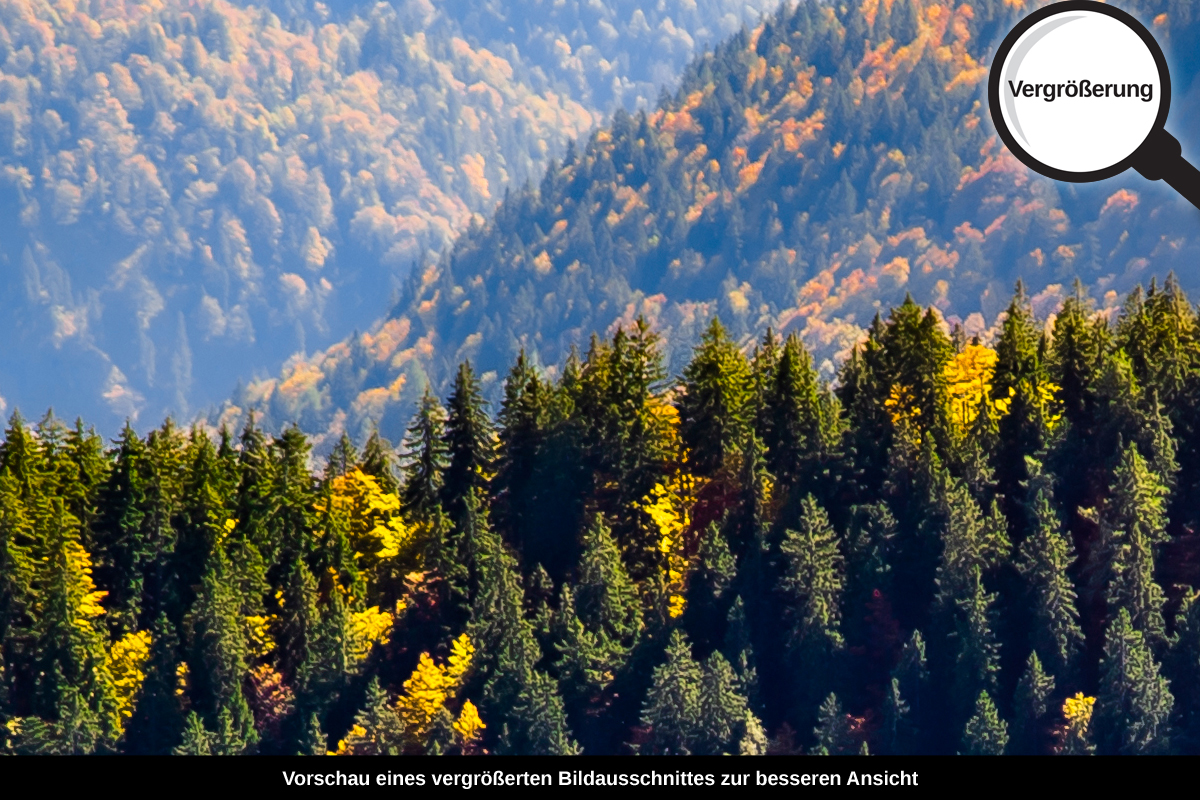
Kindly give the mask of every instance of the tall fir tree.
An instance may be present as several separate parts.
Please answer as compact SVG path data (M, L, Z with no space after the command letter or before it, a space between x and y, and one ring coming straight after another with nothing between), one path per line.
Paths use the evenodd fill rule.
M468 360L458 367L452 392L447 402L448 415L444 433L448 460L442 492L442 502L452 520L457 520L465 509L465 498L470 490L483 491L490 479L495 459L495 432L484 401L480 384Z
M841 605L844 587L845 568L837 537L824 511L811 495L803 500L799 530L788 530L780 549L786 563L781 583L792 618L789 645L799 676L797 683L798 714L803 718L814 713L820 698L833 686L840 671L838 661L843 655L844 641L841 631Z
M987 691L980 692L975 705L974 713L966 723L960 752L965 755L1004 755L1008 742L1007 724L999 716L995 705Z
M679 414L681 438L690 455L690 466L697 475L712 476L728 464L743 443L749 422L750 404L750 367L745 357L731 339L717 317L713 317L682 376L682 391L676 403Z
M652 684L644 702L641 717L641 724L648 729L648 741L641 751L653 755L687 755L693 753L701 708L700 703L702 671L692 656L690 646L683 632L677 629L672 633L665 652L665 661L652 671Z
M1121 608L1109 624L1106 634L1096 712L1097 744L1102 754L1150 754L1166 752L1170 742L1170 716L1175 702L1166 678L1159 674L1159 666L1147 644L1145 634L1135 626L1129 609Z
M441 492L447 460L445 441L445 411L427 386L405 439L404 483L401 500L403 510L411 519L424 520L430 518L436 507L440 507Z

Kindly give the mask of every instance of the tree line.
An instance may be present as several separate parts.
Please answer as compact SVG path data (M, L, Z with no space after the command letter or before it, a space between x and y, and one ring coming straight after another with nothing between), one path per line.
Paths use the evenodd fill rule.
M736 342L714 317L681 374L667 376L658 335L641 319L547 370L522 353L509 370L494 417L469 362L461 364L445 403L427 390L398 452L376 433L359 449L344 435L319 471L298 427L269 435L252 419L239 436L167 423L142 438L128 425L109 447L85 425L11 417L0 452L0 744L6 752L514 754L1195 753L1200 639L1195 492L1200 481L1200 332L1196 310L1171 278L1130 294L1118 316L1095 311L1079 285L1051 320L1036 320L1020 284L992 342L968 337L910 299L877 319L832 383L823 382L796 334Z

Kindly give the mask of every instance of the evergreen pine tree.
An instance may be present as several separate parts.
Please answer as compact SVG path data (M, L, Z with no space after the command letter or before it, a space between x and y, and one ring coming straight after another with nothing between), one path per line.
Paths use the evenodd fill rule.
M387 692L380 685L378 677L373 677L368 684L363 705L355 716L353 725L345 741L347 750L355 755L400 755L403 747L404 725L399 715L390 703Z
M359 467L363 473L375 478L382 492L386 494L396 494L399 490L399 485L396 473L396 459L391 443L380 435L378 430L373 430L364 447Z
M1035 651L1046 653L1051 672L1064 677L1070 676L1084 642L1076 601L1076 592L1067 571L1074 561L1074 548L1070 538L1062 533L1046 489L1039 488L1033 498L1033 516L1036 521L1030 533L1020 546L1017 568L1024 578L1030 595L1033 624L1031 644ZM1030 471L1040 469L1035 465L1030 465Z
M585 531L583 537L583 549L578 570L577 593L577 609L581 620L586 627L600 635L613 646L627 652L636 642L641 626L641 614L640 601L636 587L626 572L618 547L603 519L598 514Z
M1025 483L1029 478L1026 467L1026 457L1035 455L1044 446L1046 433L1041 393L1046 382L1045 369L1045 339L1038 331L1023 283L1018 282L1015 294L1009 305L999 341L996 346L997 360L992 380L992 400L1007 401L1007 411L999 420L999 451L995 454L996 475L998 491L1005 499L1010 519L1017 519L1018 510L1027 501Z
M1084 515L1100 524L1103 540L1096 552L1104 561L1098 575L1109 580L1106 594L1111 613L1123 607L1128 610L1135 628L1145 634L1151 643L1165 640L1165 624L1163 616L1164 593L1154 579L1156 546L1168 540L1165 498L1166 488L1131 442L1123 450L1113 476L1110 493L1099 514L1089 510Z
M243 690L243 683L248 671L249 650L240 612L241 601L231 580L233 571L222 547L216 546L211 553L194 606L187 621L187 626L192 655L189 659L189 674L194 682L192 696L195 709L217 724L222 712L229 712L234 732L223 739L225 745L233 736L251 746L256 739L252 718ZM217 735L221 736L225 733L218 728Z
M994 633L994 609L996 595L987 592L977 569L971 593L957 601L957 614L956 629L952 635L956 643L956 653L954 669L954 699L960 720L970 713L973 696L978 698L980 692L995 693L997 689L1000 644Z
M979 694L975 704L974 713L966 723L961 745L961 755L1003 755L1008 744L1007 723L1000 719L995 705L987 691L983 690Z
M794 332L786 340L774 369L774 381L767 389L765 396L763 439L767 452L767 461L769 470L787 485L796 485L805 476L814 474L816 459L827 447L832 436L832 420L828 419L822 400L819 380L810 355Z
M672 632L665 654L665 661L652 671L652 684L643 705L641 724L648 729L648 740L642 752L657 755L685 755L693 753L699 721L702 670L693 658L685 635L677 629Z
M1153 657L1143 632L1135 627L1132 615L1128 609L1122 607L1110 623L1107 631L1101 669L1101 679L1096 711L1097 743L1101 752L1107 754L1145 754L1166 752L1169 745L1169 721L1174 702L1166 678L1159 674L1159 665Z
M174 755L213 755L212 742L214 735L206 729L200 716L195 712L189 712L185 724L181 743L172 751Z
M178 691L179 641L174 625L161 612L151 630L151 653L145 672L145 677L133 716L129 722L125 734L125 753L144 755L167 755L179 744L184 726L184 718Z
M1179 731L1174 744L1183 752L1193 753L1200 749L1200 686L1196 685L1194 678L1200 671L1200 594L1193 591L1184 595L1175 616L1174 625L1175 634L1170 644L1170 650L1164 661L1163 667L1175 697L1175 707Z
M812 751L812 755L848 755L854 752L854 744L850 722L843 710L840 702L835 693L830 693L822 703L817 714L817 725L813 732L817 742Z
M695 749L696 754L719 754L736 752L744 733L747 720L747 700L739 689L737 676L729 663L719 651L715 651L703 663L699 695Z
M1041 754L1044 735L1042 723L1047 711L1047 701L1055 688L1055 676L1045 673L1036 651L1030 653L1025 670L1018 683L1014 697L1014 726L1012 750L1015 754L1034 755Z
M713 317L682 377L683 391L677 402L680 421L680 435L690 454L690 465L695 474L705 476L715 475L738 450L744 439L749 419L750 385L750 369L745 357L730 338L717 317Z
M464 361L458 368L452 393L447 402L448 416L445 428L445 438L448 460L442 492L442 501L452 520L457 520L463 514L466 495L472 489L482 492L491 475L494 459L494 429L487 412L480 385L468 361Z
M779 549L786 560L781 584L792 618L789 646L800 675L797 697L800 713L805 716L811 714L823 692L831 687L838 673L838 663L844 644L840 628L842 595L844 586L844 560L840 552L838 539L824 511L811 495L802 500L800 530L788 530Z
M401 497L403 510L413 519L428 519L439 505L443 480L443 473L446 466L445 425L445 411L427 386L418 410L409 427L405 442L404 485Z
M299 755L322 756L327 755L328 749L327 738L322 730L318 715L313 711L309 716L304 731L304 735L301 741Z

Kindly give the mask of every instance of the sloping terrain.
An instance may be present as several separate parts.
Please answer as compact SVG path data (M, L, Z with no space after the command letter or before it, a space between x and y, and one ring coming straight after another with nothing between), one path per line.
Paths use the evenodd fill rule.
M226 421L259 407L273 426L297 419L310 432L346 429L362 436L376 423L395 441L427 380L440 391L460 360L470 358L496 399L503 371L522 347L551 369L592 334L642 314L666 337L671 370L679 370L707 319L716 312L743 342L767 327L800 331L829 378L875 314L911 295L974 335L988 332L1019 278L1025 280L1040 318L1053 314L1078 277L1106 309L1137 282L1176 270L1186 288L1195 288L1196 211L1166 189L1131 174L1089 187L1068 187L1034 176L1003 150L991 128L983 98L989 49L1017 17L1021 4L991 0L956 6L912 0L869 0L856 8L806 2L740 34L691 65L678 92L649 115L618 115L549 170L539 187L510 196L487 225L471 227L448 256L415 272L394 311L362 334L309 357L292 359L279 377L250 383L221 413ZM1153 27L1171 55L1180 109L1187 109L1197 31L1186 3L1148 2L1130 6Z
M627 25L606 43L606 69L566 78L522 55L506 28L468 35L454 16L471 10L414 0L372 5L308 3L238 4L221 0L75 3L70 0L2 0L0 12L0 326L9 340L0 357L0 392L4 407L85 415L111 431L126 417L188 416L228 395L240 377L276 370L289 355L327 346L385 312L414 262L445 249L476 214L488 214L509 186L539 179L549 156L599 123L615 78L631 104L645 87L676 76L693 49L741 23L742 16L705 28L706 15L728 15L732 5L708 4L684 16L673 7L653 18L683 37L670 67L631 62L625 52L646 50ZM745 18L758 18L754 3L736 6Z

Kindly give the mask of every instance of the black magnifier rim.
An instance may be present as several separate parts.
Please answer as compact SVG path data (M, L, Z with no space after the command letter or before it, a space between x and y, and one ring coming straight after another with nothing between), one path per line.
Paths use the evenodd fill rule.
M1056 180L1078 183L1095 182L1116 176L1132 167L1142 144L1129 156L1117 164L1104 169L1088 172L1070 172L1051 167L1040 162L1021 147L1004 120L1001 105L1002 70L1009 53L1025 32L1046 18L1064 13L1083 11L1105 14L1123 23L1139 36L1152 54L1159 72L1162 98L1157 119L1147 139L1156 131L1164 129L1171 104L1171 81L1168 67L1161 47L1143 24L1128 12L1094 0L1066 0L1038 9L1022 19L1005 38L997 51L990 71L988 93L990 115L997 132L1010 151L1024 164L1039 173Z

